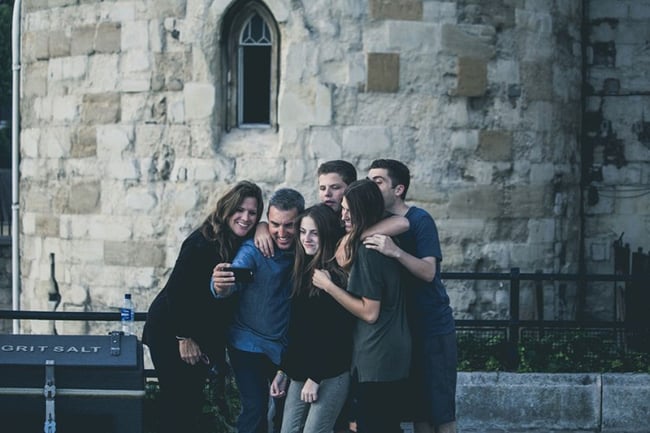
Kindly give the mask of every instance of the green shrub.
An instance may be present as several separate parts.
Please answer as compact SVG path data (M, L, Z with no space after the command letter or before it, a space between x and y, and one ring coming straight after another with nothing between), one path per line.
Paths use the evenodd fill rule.
M601 372L637 372L650 373L650 353L631 349L621 342L614 341L610 335L577 331L572 333L562 332L550 332L520 341L516 348L512 347L502 335L483 338L474 334L458 334L459 371L506 371L552 373Z

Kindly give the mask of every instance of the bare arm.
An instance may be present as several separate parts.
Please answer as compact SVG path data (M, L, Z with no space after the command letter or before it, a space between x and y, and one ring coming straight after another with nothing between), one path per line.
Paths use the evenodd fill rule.
M352 295L345 290L333 283L328 272L321 270L315 270L312 281L315 286L325 291L341 305L352 314L362 320L370 324L374 324L379 316L381 302L364 297L358 298Z
M436 272L436 257L429 257L419 258L410 254L398 247L390 237L382 234L375 234L364 239L363 243L367 248L375 250L385 255L396 259L410 272L418 278L429 282L434 279Z
M259 222L256 228L254 237L254 241L255 245L265 257L272 257L274 254L274 246L272 237L270 235L267 222Z
M229 296L232 293L235 286L235 280L234 273L230 271L223 271L222 269L230 267L231 263L219 263L214 267L211 279L211 288L213 295L217 298L221 298Z

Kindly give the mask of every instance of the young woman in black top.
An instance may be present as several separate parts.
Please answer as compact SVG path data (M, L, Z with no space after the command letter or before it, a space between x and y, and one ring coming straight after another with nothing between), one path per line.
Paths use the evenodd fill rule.
M379 187L372 180L364 179L352 183L346 188L342 202L342 216L347 234L339 249L338 260L350 272L347 288L340 287L324 272L316 270L313 279L314 285L324 290L356 317L353 333L352 373L357 382L356 403L357 433L401 433L399 404L404 380L407 376L410 362L411 340L406 317L404 298L400 285L400 264L394 259L383 255L377 251L365 247L362 241L364 233L384 217L384 201Z
M297 245L293 276L292 303L289 330L289 343L283 363L283 372L278 372L271 388L271 394L278 397L284 394L284 372L288 375L290 382L286 395L281 433L331 433L347 395L350 380L349 371L351 358L353 317L329 295L312 285L312 276L317 269L328 274L341 288L346 286L346 275L333 259L336 245L343 233L339 219L335 211L323 203L309 208L297 219L300 241Z
M161 394L161 415L159 432L172 433L198 431L197 422L203 405L203 392L210 367L225 371L225 331L230 319L234 300L215 300L207 286L216 263L230 262L243 241L252 235L263 210L262 190L254 183L243 181L238 183L223 195L201 226L185 239L171 274L165 286L150 305L143 333L143 341L149 348L158 378Z

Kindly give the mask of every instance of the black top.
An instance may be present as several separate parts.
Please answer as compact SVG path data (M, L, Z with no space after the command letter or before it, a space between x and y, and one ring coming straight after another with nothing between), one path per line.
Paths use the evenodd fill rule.
M214 242L207 240L198 228L185 239L171 274L165 286L153 301L149 309L143 335L143 342L147 344L162 336L175 337L189 337L198 343L202 351L212 359L221 359L225 343L225 331L231 320L235 297L216 300L209 289L210 279L215 265L224 261L218 254Z
M323 291L318 295L309 297L306 293L292 298L288 348L283 363L283 368L291 379L301 381L310 379L318 383L323 379L337 376L350 369L352 345L352 328L354 321L354 317L328 294Z

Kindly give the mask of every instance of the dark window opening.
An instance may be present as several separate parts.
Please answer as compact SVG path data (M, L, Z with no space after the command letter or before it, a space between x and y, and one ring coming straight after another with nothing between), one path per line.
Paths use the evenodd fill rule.
M244 124L270 124L270 118L271 71L271 46L244 46L242 49L242 72L243 80L242 115L241 122Z

